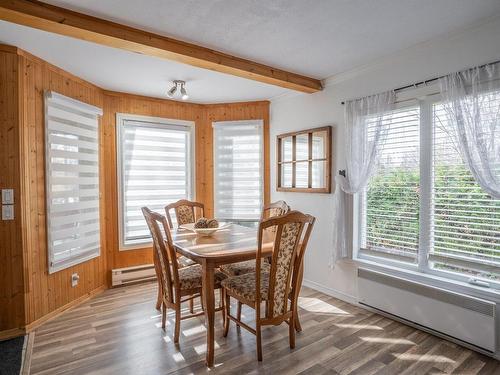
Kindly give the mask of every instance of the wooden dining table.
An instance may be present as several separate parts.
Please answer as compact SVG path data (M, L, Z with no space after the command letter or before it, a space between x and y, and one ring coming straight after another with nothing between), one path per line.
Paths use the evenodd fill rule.
M202 266L203 271L202 282L202 296L204 304L207 332L206 365L210 367L214 366L214 347L215 341L214 330L215 304L214 271L220 265L255 259L258 245L257 240L257 228L250 228L235 224L231 224L208 237L199 236L190 230L180 228L172 231L173 244L177 252L191 259ZM263 237L262 256L269 256L272 252L274 234L268 231L264 231Z

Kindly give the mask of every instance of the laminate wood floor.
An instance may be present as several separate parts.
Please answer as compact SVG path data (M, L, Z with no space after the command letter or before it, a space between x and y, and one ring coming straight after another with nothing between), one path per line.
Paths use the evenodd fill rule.
M161 328L161 316L155 308L156 284L150 283L109 290L47 322L36 330L31 367L31 374L196 374L201 373L258 374L450 374L500 374L500 362L418 330L307 288L303 288L300 300L300 315L304 332L297 334L296 349L289 350L287 325L265 328L263 332L264 362L257 363L255 337L244 330L238 331L232 322L228 338L222 338L221 313L216 314L216 335L215 368L209 370L204 366L205 350L205 328L201 317L181 322L181 339L178 347L172 342L173 312L169 313L166 333ZM244 318L252 323L253 310L243 309Z

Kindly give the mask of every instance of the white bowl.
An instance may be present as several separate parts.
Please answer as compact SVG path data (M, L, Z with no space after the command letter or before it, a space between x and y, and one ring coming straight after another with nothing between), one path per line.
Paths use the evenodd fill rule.
M185 229L195 232L197 235L204 236L210 236L212 235L219 230L226 228L228 224L219 225L219 227L215 228L196 228L194 227L195 223L187 223L189 224L184 224L179 227Z

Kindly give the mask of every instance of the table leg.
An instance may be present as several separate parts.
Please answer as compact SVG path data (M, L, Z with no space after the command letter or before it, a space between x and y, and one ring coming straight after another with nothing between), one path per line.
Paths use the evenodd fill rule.
M206 365L211 368L214 364L214 320L215 313L214 278L214 264L210 262L204 261L202 265L203 271L203 295L205 311L205 319L207 331Z

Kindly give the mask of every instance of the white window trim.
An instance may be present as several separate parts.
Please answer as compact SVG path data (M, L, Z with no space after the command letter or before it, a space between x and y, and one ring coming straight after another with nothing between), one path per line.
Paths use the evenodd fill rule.
M394 276L403 277L409 280L454 291L471 295L476 297L490 299L500 302L500 282L488 281L491 287L482 287L469 282L470 277L449 271L439 271L429 267L428 255L430 248L430 240L429 236L431 224L430 220L432 176L432 129L425 129L421 126L428 127L432 126L431 112L433 104L441 101L441 96L434 87L425 87L425 91L419 91L415 90L418 95L418 99L409 97L407 91L396 104L396 109L414 106L418 103L420 107L420 118L426 116L428 120L420 121L420 180L421 192L419 204L420 210L420 230L418 256L417 264L404 263L396 260L383 258L360 253L360 246L362 239L362 219L363 215L362 198L362 193L354 194L353 199L351 220L352 232L353 260L355 264L377 271L382 271Z
M260 119L255 120L246 120L228 121L224 121L212 122L212 127L214 132L216 127L232 126L243 125L254 125L260 128L261 135L260 144L262 152L262 162L260 166L261 184L262 188L261 211L263 210L264 204L265 189L264 185L265 173L264 167L265 161L264 138L264 120ZM217 151L215 147L215 140L212 146L214 149L213 153L214 173L213 183L214 195L214 213L217 212L217 202L215 198L215 192L217 185L217 175L215 172L215 166L217 158ZM218 219L230 221L248 222L252 223L254 222L258 222L258 218L257 220L242 219L244 220L236 219L222 218L218 218Z
M100 129L100 118L103 114L103 110L97 107L77 100L57 93L52 91L44 91L44 112L45 148L49 143L49 133L48 129L49 125L48 112L48 101L51 100L62 103L67 106L96 116L97 120L97 139L98 151L97 155L98 169L99 175L100 173ZM98 251L84 256L78 256L57 264L53 265L51 261L51 253L47 254L48 266L48 273L51 274L68 268L98 257L101 255L101 244L100 242ZM49 191L51 191L51 179L46 176L50 176L52 169L50 160L45 154L45 168L46 180L45 184L46 192L46 203L48 208L51 204ZM47 228L47 251L51 252L52 235L50 228L50 215L46 214ZM101 226L101 212L100 183L99 185L99 208L98 212L99 220L99 229ZM99 238L102 233L99 230ZM102 176L99 176L99 181Z
M147 248L152 246L152 241L139 242L135 244L125 244L123 236L124 234L123 206L123 182L121 154L122 150L121 139L123 126L125 121L136 121L150 123L152 126L157 125L163 128L178 129L182 126L182 129L189 128L190 140L188 152L190 156L190 167L188 171L189 175L189 183L188 190L190 194L188 199L192 200L196 195L196 171L195 167L196 163L195 140L196 133L194 121L182 120L122 113L116 113L116 152L117 164L118 218L119 251L124 251L142 249Z

